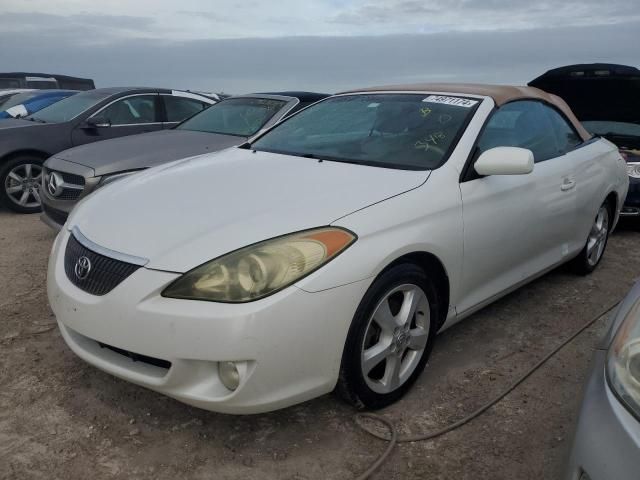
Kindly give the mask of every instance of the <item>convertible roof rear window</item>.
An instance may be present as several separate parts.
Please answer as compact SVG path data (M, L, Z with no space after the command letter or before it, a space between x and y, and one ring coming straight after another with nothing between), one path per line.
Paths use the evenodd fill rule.
M369 165L390 168L420 170L434 169L442 165L447 159L458 139L480 102L476 99L459 96L448 96L429 94L394 94L378 93L336 96L316 104L287 119L252 144L253 149L316 159Z

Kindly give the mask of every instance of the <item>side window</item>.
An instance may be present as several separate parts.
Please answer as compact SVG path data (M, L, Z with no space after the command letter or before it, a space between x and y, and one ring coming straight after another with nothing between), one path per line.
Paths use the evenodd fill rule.
M26 81L26 88L41 89L55 89L60 88L55 80L34 80L32 81Z
M543 108L548 116L555 131L560 152L565 153L573 149L582 142L581 138L573 127L560 113L553 108L543 104Z
M0 78L0 87L1 89L10 88L19 88L22 86L20 81L16 79L4 78Z
M162 97L164 101L167 117L167 122L180 122L188 118L201 111L210 105L196 99L190 98L167 95L163 95Z
M155 104L156 95L141 95L137 96L129 97L117 101L95 115L108 119L112 125L128 125L133 124L156 123L156 102Z
M555 131L550 119L546 114L542 103L535 101L524 100L511 102L504 105L495 112L489 120L478 141L478 147L481 153L496 146L509 146L525 148L532 151L536 163L556 157L562 154L559 150Z

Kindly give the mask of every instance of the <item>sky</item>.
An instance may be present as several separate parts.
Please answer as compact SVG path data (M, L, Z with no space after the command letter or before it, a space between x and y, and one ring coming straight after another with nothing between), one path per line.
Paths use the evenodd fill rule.
M442 81L524 84L551 68L567 64L601 62L640 65L640 0L344 0L179 0L100 0L0 0L0 71L26 71L67 74L93 78L98 86L152 86L234 93L257 91L306 90L328 92L374 85Z

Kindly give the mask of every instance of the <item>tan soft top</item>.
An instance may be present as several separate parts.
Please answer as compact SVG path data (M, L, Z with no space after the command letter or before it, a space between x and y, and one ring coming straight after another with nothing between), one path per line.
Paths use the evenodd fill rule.
M588 140L593 136L583 127L564 100L557 96L534 87L522 86L475 84L437 83L425 83L423 84L391 85L347 91L343 93L398 91L411 91L485 96L492 98L498 107L514 100L533 99L545 101L555 106L563 112L576 129L584 141Z

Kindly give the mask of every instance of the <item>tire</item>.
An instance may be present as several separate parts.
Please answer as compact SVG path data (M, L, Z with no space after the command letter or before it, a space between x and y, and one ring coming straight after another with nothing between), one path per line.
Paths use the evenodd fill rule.
M610 231L613 216L612 213L612 208L609 202L604 202L600 207L589 232L587 240L581 252L572 260L570 265L573 271L580 275L586 275L591 273L596 269L604 255Z
M36 213L41 211L41 205L39 193L41 184L41 179L43 159L27 155L14 157L14 158L0 165L0 201L8 208L18 213Z
M386 271L375 280L362 299L352 321L345 345L336 392L346 401L359 409L378 409L394 403L406 393L424 369L431 352L440 321L438 290L423 270L414 264L399 264ZM364 360L366 356L371 357L368 362ZM414 313L406 314L413 309Z

